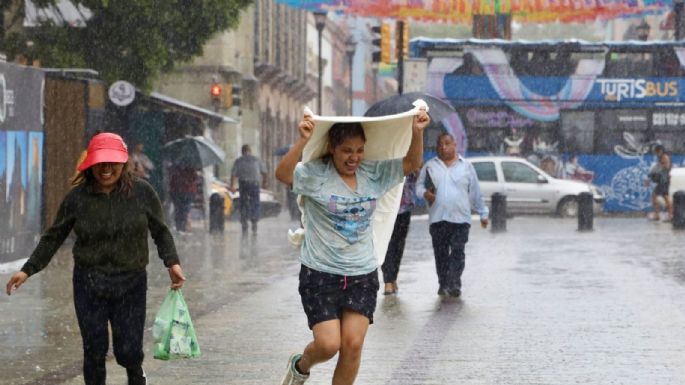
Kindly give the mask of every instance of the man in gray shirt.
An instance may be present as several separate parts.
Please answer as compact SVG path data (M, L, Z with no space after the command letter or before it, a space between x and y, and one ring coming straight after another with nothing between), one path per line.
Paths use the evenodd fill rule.
M242 156L236 159L232 167L230 189L235 192L235 183L237 179L239 185L240 201L239 208L243 235L246 235L248 230L248 220L252 222L252 230L255 235L257 231L257 224L259 217L260 187L266 183L266 168L262 161L251 153L250 145L246 144L241 147Z

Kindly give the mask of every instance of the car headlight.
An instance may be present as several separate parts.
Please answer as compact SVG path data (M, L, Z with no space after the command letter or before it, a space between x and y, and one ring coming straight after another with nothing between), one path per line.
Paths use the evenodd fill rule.
M590 185L590 191L595 199L600 199L604 198L604 194L602 192L598 187L594 185Z

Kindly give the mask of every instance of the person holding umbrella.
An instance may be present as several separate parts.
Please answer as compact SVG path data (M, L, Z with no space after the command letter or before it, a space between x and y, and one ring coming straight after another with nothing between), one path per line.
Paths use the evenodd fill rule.
M404 251L406 240L410 226L412 210L415 205L415 193L416 179L418 176L418 170L406 176L403 188L399 211L395 220L394 226L384 261L381 267L384 283L384 289L383 294L388 295L397 294L399 289L397 284L397 280Z
M72 230L76 236L73 251L74 262L73 285L75 309L81 333L84 353L83 373L86 385L104 385L106 376L106 357L109 345L108 324L111 325L114 354L118 363L126 369L129 385L144 385L146 380L142 365L144 356L142 347L145 322L147 281L146 266L149 261L148 232L157 244L158 253L168 270L172 289L180 289L185 281L172 236L164 221L162 206L156 193L146 181L132 175L129 169L127 147L120 136L112 133L101 133L91 138L85 159L78 166L79 176L72 182L74 186L62 202L53 225L44 232L37 246L20 271L13 274L5 288L9 296L30 277L45 268Z
M403 177L419 168L423 158L423 131L430 121L424 108L407 118L407 122L413 121L408 151L403 158L370 161L364 159L367 134L360 122L340 122L332 124L328 133L323 157L309 160L303 155L317 130L324 129L307 113L298 126L300 137L277 166L276 179L290 186L302 197L305 234L300 257L299 292L313 338L301 354L293 354L290 358L281 385L303 384L309 377L309 371L315 365L326 361L339 354L332 382L337 385L353 384L359 369L363 344L369 324L373 322L377 293L379 288L376 252L373 239L372 223L377 203L385 194L403 181Z
M198 192L198 184L199 178L197 174L197 170L193 168L180 166L172 166L170 170L170 177L169 186L171 198L174 208L174 219L176 231L183 234L187 233L190 229L189 222L189 216L192 203Z
M186 136L167 142L163 147L163 154L169 163L169 189L172 202L174 206L174 217L176 230L181 233L189 232L189 224L188 219L192 203L199 191L198 185L201 181L198 171L206 167L222 163L226 154L209 138L201 136Z

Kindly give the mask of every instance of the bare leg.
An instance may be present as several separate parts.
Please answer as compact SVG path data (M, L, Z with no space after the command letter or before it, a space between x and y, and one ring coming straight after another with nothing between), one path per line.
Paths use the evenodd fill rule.
M341 321L336 319L317 323L312 329L314 340L307 345L300 360L298 361L297 368L303 373L309 373L312 366L330 360L340 350L341 342Z
M655 217L653 218L656 220L658 220L660 216L660 206L658 200L658 196L657 194L653 192L652 195L652 203L654 210Z
M668 194L664 197L665 199L668 216L668 218L672 220L673 218L673 203L671 198Z
M369 324L369 319L358 313L345 309L343 313L341 322L342 334L340 353L334 374L332 384L335 385L352 385L356 378L360 366L362 349L364 341Z

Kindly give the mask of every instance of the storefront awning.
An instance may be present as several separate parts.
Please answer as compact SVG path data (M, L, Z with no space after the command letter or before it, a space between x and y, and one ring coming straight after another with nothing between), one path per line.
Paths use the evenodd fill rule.
M92 16L92 11L81 4L75 4L71 1L67 0L57 0L54 5L50 5L40 8L35 5L33 1L29 0L24 0L25 10L24 27L37 27L41 25L50 25L74 27L80 28L86 26L87 22Z

